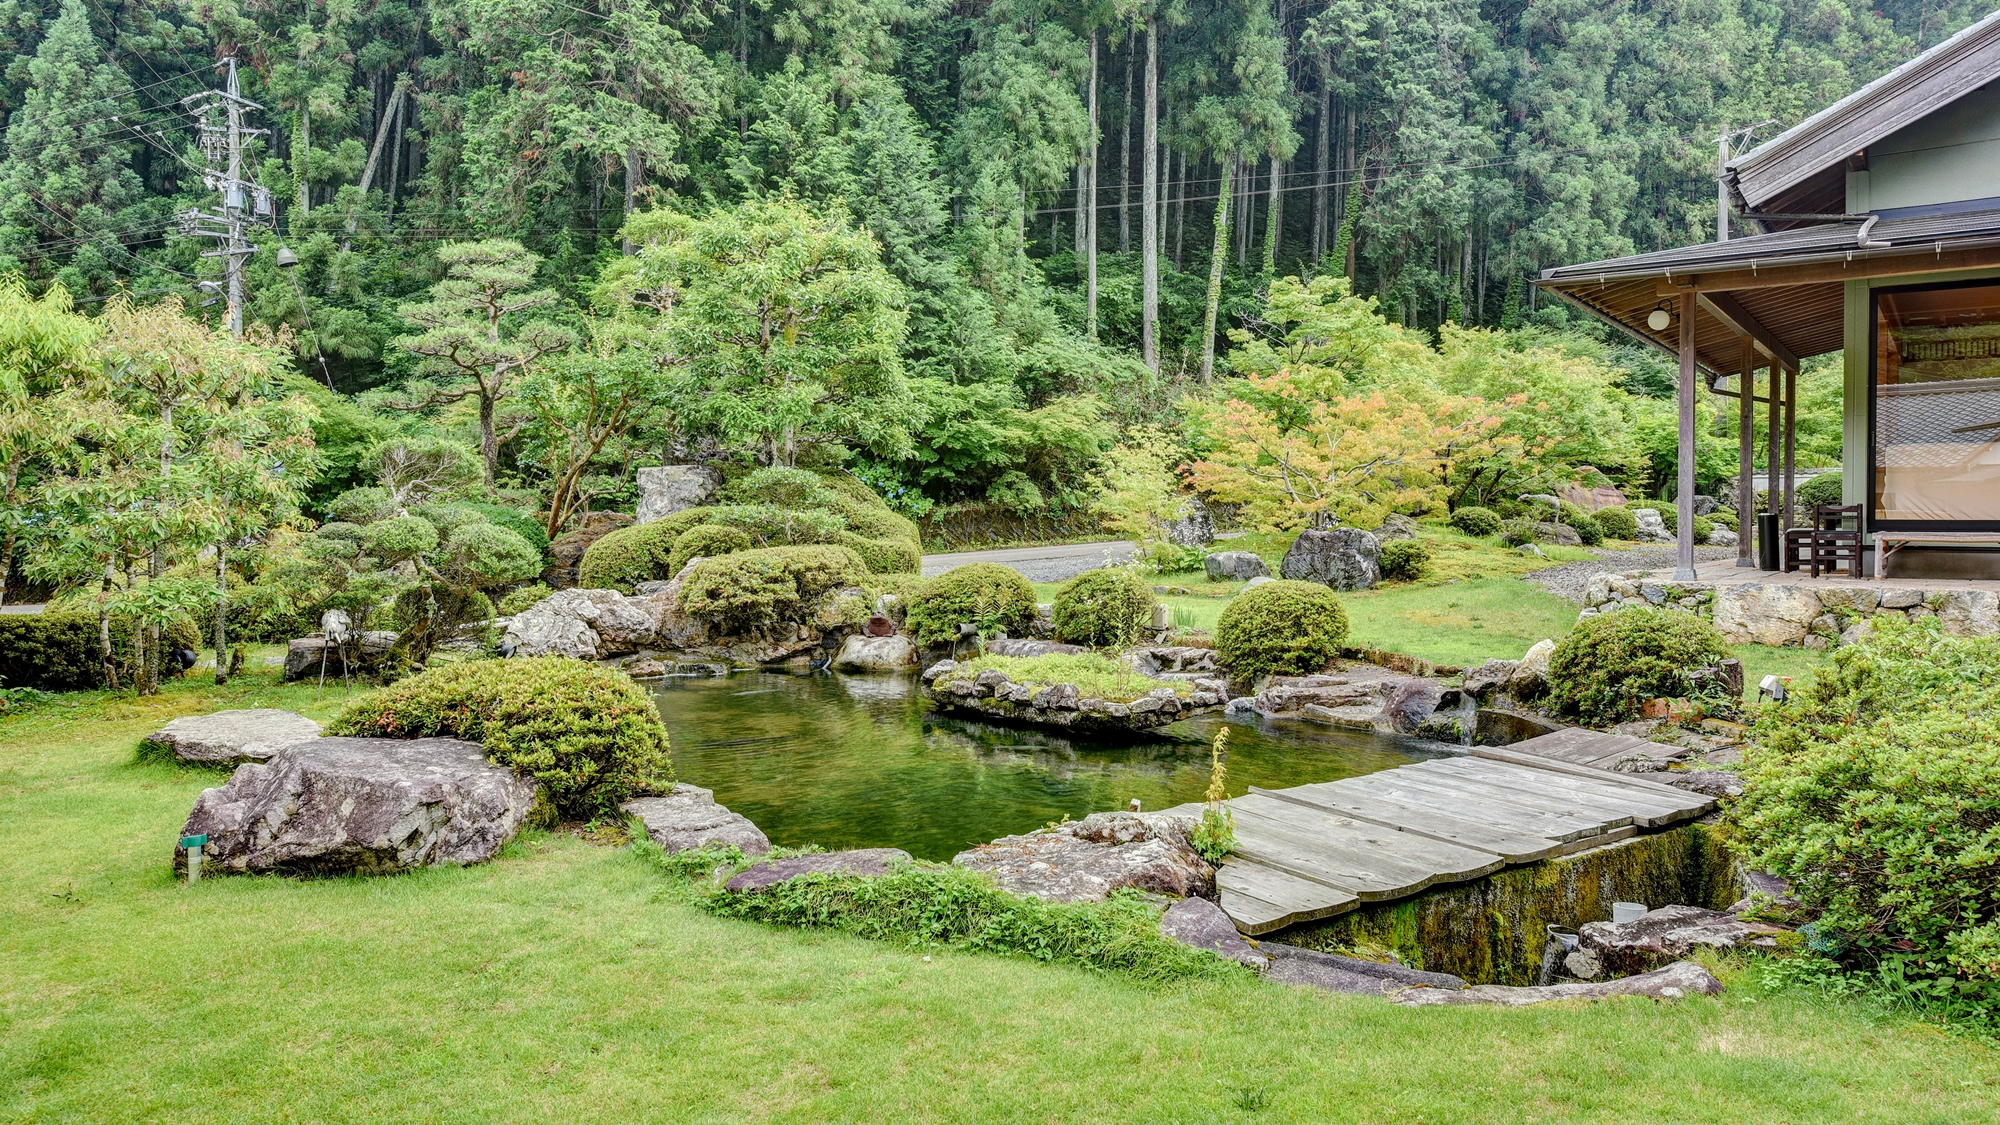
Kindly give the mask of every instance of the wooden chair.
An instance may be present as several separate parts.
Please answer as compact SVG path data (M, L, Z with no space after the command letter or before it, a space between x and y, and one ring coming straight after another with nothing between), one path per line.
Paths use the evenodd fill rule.
M1792 528L1784 531L1781 543L1781 569L1786 572L1792 572L1811 565L1813 537L1815 533L1814 528Z
M1861 504L1850 505L1819 505L1815 506L1814 527L1810 533L1810 572L1812 577L1819 577L1823 568L1829 573L1837 572L1844 563L1850 577L1860 579L1862 550ZM1853 530L1844 527L1848 520L1853 520Z

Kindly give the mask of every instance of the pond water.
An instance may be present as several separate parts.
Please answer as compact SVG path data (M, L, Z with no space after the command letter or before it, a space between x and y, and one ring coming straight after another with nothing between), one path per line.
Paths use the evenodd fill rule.
M1276 788L1367 774L1451 751L1434 744L1304 724L1208 715L1162 728L1146 743L1115 743L959 720L930 713L913 677L761 672L717 678L673 678L652 688L671 737L677 778L713 790L717 801L754 821L776 845L830 848L898 846L923 859L946 860L969 846L1092 812L1125 808L1135 796L1148 811L1201 800L1209 782L1209 743L1224 722L1231 727L1228 788L1233 797L1253 786Z

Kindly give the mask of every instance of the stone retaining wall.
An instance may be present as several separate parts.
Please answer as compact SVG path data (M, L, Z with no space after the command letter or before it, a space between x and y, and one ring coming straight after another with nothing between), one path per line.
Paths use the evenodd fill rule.
M1025 725L1083 733L1133 735L1202 713L1220 709L1226 699L1226 685L1221 679L1188 681L1185 695L1172 686L1159 687L1138 698L1123 701L1086 697L1073 684L1016 683L998 669L986 669L968 678L955 661L943 660L926 669L921 677L925 693L939 711L1014 725Z
M1982 636L2000 634L2000 591L1969 589L1928 590L1885 586L1804 586L1779 581L1736 584L1671 583L1659 581L1642 572L1596 576L1586 588L1580 620L1636 606L1674 607L1709 616L1728 642L1823 649L1854 642L1871 630L1876 621L1939 618L1946 632L1956 635Z

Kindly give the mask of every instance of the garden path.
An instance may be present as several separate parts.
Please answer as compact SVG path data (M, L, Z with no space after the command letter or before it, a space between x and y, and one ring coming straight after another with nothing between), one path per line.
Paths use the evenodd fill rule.
M1089 570L1122 564L1131 560L1137 552L1137 544L1130 541L1106 541L1100 542L1011 548L926 555L922 559L922 575L935 576L955 567L972 563L995 563L1014 569L1032 582L1061 582Z

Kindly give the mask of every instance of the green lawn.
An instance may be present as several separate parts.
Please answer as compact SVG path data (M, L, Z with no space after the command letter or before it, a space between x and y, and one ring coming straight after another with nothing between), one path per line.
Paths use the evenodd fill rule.
M225 693L187 682L144 704L87 697L0 720L0 1107L5 1122L1236 1121L1502 1123L1974 1122L2000 1117L2000 1060L1993 1048L1916 1023L1865 1019L1853 1010L1737 987L1723 998L1517 1010L1417 1010L1245 981L1154 989L1125 978L995 956L951 954L716 919L628 851L561 834L529 835L487 866L366 880L213 879L188 890L168 878L170 847L195 795L222 775L134 762L134 741L165 717L228 705L285 705L324 717L309 688L276 688L262 671Z

